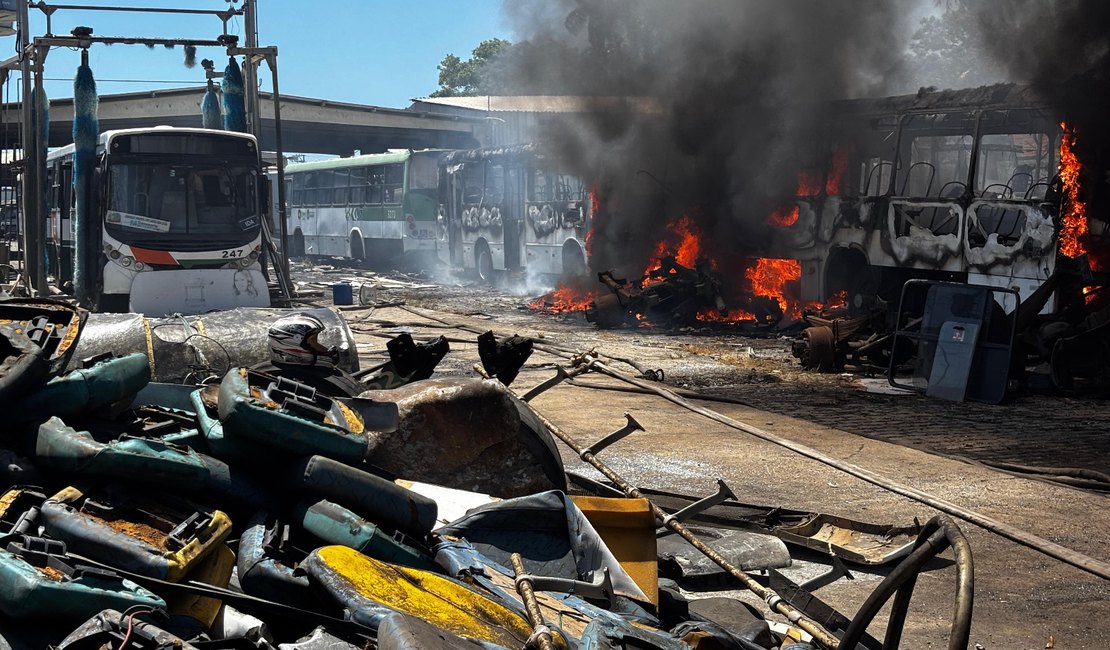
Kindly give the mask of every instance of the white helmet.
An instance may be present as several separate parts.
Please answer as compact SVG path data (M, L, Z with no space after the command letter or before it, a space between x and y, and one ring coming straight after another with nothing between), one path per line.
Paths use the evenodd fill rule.
M325 347L318 341L318 335L326 329L319 319L307 314L296 314L278 319L269 327L268 340L272 361L282 363L312 366L317 365L336 365L339 356L336 347Z

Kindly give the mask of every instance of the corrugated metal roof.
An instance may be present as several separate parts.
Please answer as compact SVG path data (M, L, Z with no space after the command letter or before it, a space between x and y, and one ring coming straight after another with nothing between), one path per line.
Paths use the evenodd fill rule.
M660 111L658 104L653 98L642 97L561 96L557 95L538 95L534 96L484 96L462 97L430 97L413 99L416 103L446 106L480 111L497 112L570 113L579 113L610 110L641 113L655 113Z

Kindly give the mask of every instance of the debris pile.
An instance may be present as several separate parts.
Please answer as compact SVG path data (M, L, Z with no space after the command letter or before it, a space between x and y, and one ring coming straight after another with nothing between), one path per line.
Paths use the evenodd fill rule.
M77 648L543 648L614 647L836 648L840 636L877 648L865 631L869 618L849 621L779 574L764 586L738 569L773 569L791 562L784 543L834 552L837 576L847 573L839 559L871 565L907 558L909 576L944 547L966 544L951 522L935 520L920 528L876 526L823 515L736 504L726 484L705 500L656 493L662 509L597 460L596 454L639 427L634 420L585 451L507 388L533 347L528 339L483 336L478 343L486 370L497 379L432 378L432 370L448 351L445 339L416 343L407 334L390 342L388 364L362 372L346 372L330 364L308 365L290 373L292 354L247 368L228 355L226 373L199 384L154 383L150 347L128 355L125 348L78 361L86 315L64 304L42 301L0 302L0 404L10 416L0 446L0 646ZM723 574L761 595L787 622L770 622L756 609L727 598L712 608L686 601L677 584L660 578L660 568L679 581ZM604 472L612 483L575 480L598 496L570 496L556 437ZM309 328L302 343L316 355L338 356L318 344L321 322L300 313L293 324ZM671 535L655 542L659 524ZM696 536L686 520L704 525Z
M661 258L659 267L646 273L638 283L615 277L612 271L600 272L598 280L612 292L595 298L586 311L587 320L603 328L615 328L623 325L640 323L681 325L695 322L699 314L712 310L728 314L722 295L720 283L712 273L707 260L699 259L692 268L681 265L673 255Z
M904 283L898 302L889 304L873 294L856 294L853 304L819 312L807 311L802 318L807 326L793 343L792 350L804 368L836 373L845 369L884 372L893 385L948 399L1000 402L1018 387L1034 391L1053 391L1076 394L1106 394L1110 389L1110 359L1105 355L1110 335L1110 305L1100 282L1093 276L1085 255L1073 261L1062 258L1056 270L1038 290L1024 297L1011 290L971 284L915 280ZM939 387L962 372L961 386ZM1057 307L1049 314L1043 313L1053 299ZM962 369L952 364L962 357Z

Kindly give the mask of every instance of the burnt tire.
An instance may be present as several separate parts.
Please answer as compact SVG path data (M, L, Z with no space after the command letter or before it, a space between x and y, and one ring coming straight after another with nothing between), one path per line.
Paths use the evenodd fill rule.
M834 372L836 368L836 340L832 329L826 326L808 327L802 333L802 339L806 342L805 351L801 358L803 368L825 372Z

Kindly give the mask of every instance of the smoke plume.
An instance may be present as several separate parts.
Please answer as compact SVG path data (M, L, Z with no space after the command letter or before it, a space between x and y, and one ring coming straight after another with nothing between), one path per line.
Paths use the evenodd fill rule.
M551 126L543 139L557 147L559 158L577 174L596 183L612 217L596 226L592 249L594 268L617 268L635 276L644 266L666 225L685 213L696 221L714 258L756 252L768 213L794 192L798 171L819 162L814 129L820 124L823 101L892 92L919 0L860 0L849 3L802 0L558 0L540 3L506 3L506 12L526 39L518 48L517 85L521 93L586 95L596 99L584 118Z
M1110 3L1103 0L992 0L982 3L979 13L980 30L987 48L1009 71L1014 80L1032 84L1042 98L1060 106L1065 119L1077 135L1076 152L1086 169L1081 181L1094 214L1104 221L1110 220L1110 178L1105 175L1110 168L1110 27Z

